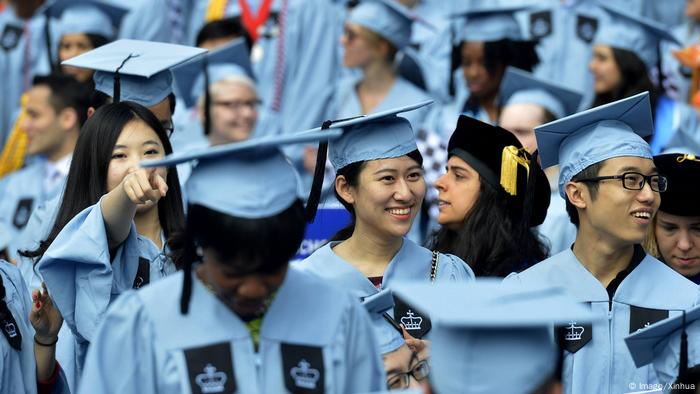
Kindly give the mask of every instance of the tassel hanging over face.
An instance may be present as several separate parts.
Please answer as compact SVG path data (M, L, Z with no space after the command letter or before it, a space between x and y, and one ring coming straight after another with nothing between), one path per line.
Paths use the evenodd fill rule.
M509 195L513 196L517 195L517 181L518 165L524 166L529 177L530 168L526 150L523 148L519 149L512 145L504 148L502 152L501 172L500 177L500 183L503 188Z

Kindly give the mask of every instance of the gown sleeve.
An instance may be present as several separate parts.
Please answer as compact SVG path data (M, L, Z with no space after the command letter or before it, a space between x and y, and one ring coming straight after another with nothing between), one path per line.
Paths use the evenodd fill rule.
M377 350L379 346L376 340L369 314L359 302L352 300L348 320L348 327L350 331L346 334L348 338L346 351L348 372L345 380L346 385L341 392L354 393L372 392L386 389L386 379L383 362Z
M136 230L133 224L127 238L118 248L110 259L107 235L100 202L87 208L73 218L61 231L38 263L37 268L44 279L55 303L66 323L79 341L90 341L97 325L113 298L132 287L138 266L139 251Z

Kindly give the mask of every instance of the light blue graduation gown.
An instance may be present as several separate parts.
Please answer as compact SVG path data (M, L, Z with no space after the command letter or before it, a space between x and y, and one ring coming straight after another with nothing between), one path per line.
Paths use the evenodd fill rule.
M222 390L213 392L266 393L283 393L298 388L297 384L331 393L348 393L378 390L385 386L383 364L374 350L376 345L368 315L361 305L347 294L309 275L290 268L283 283L262 320L259 348L256 352L246 324L201 283L194 274L189 313L181 316L180 303L183 274L179 273L137 292L131 291L119 298L109 310L95 335L89 352L80 392L200 393L205 385Z
M527 287L552 286L563 286L579 301L590 304L592 311L602 317L601 321L592 327L574 323L572 328L563 328L571 340L564 341L578 351L565 350L563 381L565 393L602 393L615 394L629 392L631 385L650 384L658 383L658 379L651 364L637 369L623 339L633 331L644 326L634 323L641 321L649 324L669 316L677 316L681 310L690 308L696 301L699 289L696 285L653 257L647 255L620 284L613 297L610 311L608 292L597 279L580 263L571 250L567 249L518 274L511 274L505 281L513 281ZM586 330L593 336L588 337Z
M566 209L565 201L559 194L558 187L556 184L551 186L550 204L548 208L544 222L535 228L539 236L547 241L549 246L549 255L551 256L570 248L576 238L577 227L571 222Z
M107 0L107 2L121 7L127 7L130 11L126 14L121 22L118 33L118 39L135 39L160 42L172 42L172 24L170 18L170 7L167 0L132 0L128 1L118 0Z
M46 169L46 163L44 159L37 159L23 168L8 175L0 180L0 226L4 226L10 234L10 256L16 258L17 254L13 247L17 246L15 241L26 228L32 213L43 202L58 195L63 188L64 182L59 182L57 186L51 190L44 191L43 183Z
M559 0L549 0L547 1L531 1L535 6L525 12L517 13L517 18L525 28L530 38L540 39L536 49L540 60L534 71L535 75L545 80L560 84L574 90L586 93L581 108L587 108L593 97L593 81L592 76L587 67L590 61L592 52L592 45L595 41L595 35L602 25L610 22L610 17L595 1L577 0L564 4Z
M268 133L286 133L320 126L328 112L328 104L332 96L334 83L336 79L339 46L336 33L338 29L337 9L328 0L288 0L286 15L286 33L284 37L284 70L283 91L280 111L275 111L279 118L278 127L269 127ZM258 93L263 102L263 111L272 111L271 107L275 91L275 70L278 59L278 26L273 20L272 15L281 13L282 0L274 0L271 7L271 15L267 22L266 34L261 35L251 55ZM210 1L199 1L194 4L191 12L188 37L190 44L194 45L197 33L204 24L206 11ZM241 14L238 1L229 1L225 13L227 17ZM253 14L257 13L262 0L247 0Z
M692 69L682 66L680 62L674 57L673 52L697 43L700 36L700 24L687 19L685 23L675 26L670 32L680 41L681 45L666 41L660 42L660 51L664 78L664 90L670 97L684 103L688 103L688 97L691 83Z
M138 236L133 223L127 238L117 249L113 256L110 256L105 225L99 202L75 216L62 230L37 264L36 269L45 281L55 303L75 338L76 344L76 375L80 375L87 348L96 328L110 303L123 292L132 288L139 288L175 272L174 263L166 256L167 250L161 251L147 239Z
M0 104L0 147L3 147L5 142L11 131L20 106L20 98L23 92L31 88L33 76L48 74L49 70L49 65L43 31L44 27L44 17L42 13L37 13L27 21L19 19L15 14L12 6L7 5L5 10L0 13L0 36L5 32L5 36L1 38L2 46L0 50L0 76L0 90L3 94Z
M653 155L658 155L668 148L680 148L693 151L695 146L700 146L700 120L695 109L684 103L672 100L667 96L663 95L658 97L655 112L654 127L655 125L654 135L650 143Z
M332 248L340 242L331 242L317 250L310 256L304 260L294 265L301 270L315 274L334 286L348 290L354 297L361 299L379 292L372 282L353 266L335 253ZM391 288L391 284L396 281L429 281L431 268L432 252L404 238L402 246L389 263L383 275L381 289ZM440 253L435 281L474 281L474 275L470 267L459 258L453 255ZM386 343L387 335L385 331L377 328L376 333L383 348L395 348L399 346L399 342L391 344ZM421 332L424 328L421 321L417 327L407 327L409 333ZM397 322L401 323L402 318L409 319L410 308L402 317L396 316ZM379 319L378 324L383 325L387 323ZM401 337L395 337L393 341L401 341Z
M10 346L4 335L0 334L0 393L4 394L25 393L37 393L36 372L36 363L34 355L34 344L33 340L34 330L30 324L28 318L31 308L31 302L28 291L18 269L5 261L0 259L0 276L6 292L5 301L17 324L15 328L22 335L21 351L16 350Z

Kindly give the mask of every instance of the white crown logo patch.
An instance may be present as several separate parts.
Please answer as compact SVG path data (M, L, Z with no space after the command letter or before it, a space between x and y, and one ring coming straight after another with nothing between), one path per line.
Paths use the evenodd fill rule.
M195 379L196 384L200 387L202 393L218 393L223 392L227 378L226 373L222 372L217 372L217 368L208 363L204 368L204 373L197 375Z
M290 373L297 387L314 390L315 388L320 376L320 372L316 368L311 368L311 364L304 359L299 361L298 366L291 369Z
M406 330L420 330L423 319L419 316L415 316L413 312L409 309L404 317L400 319Z
M584 327L574 325L576 324L575 322L571 322L569 326L566 329L566 333L564 339L567 341L577 341L582 339L582 335L585 331Z
M6 322L4 327L6 332L9 336L11 338L12 338L18 335L17 334L16 328L14 324L10 322Z

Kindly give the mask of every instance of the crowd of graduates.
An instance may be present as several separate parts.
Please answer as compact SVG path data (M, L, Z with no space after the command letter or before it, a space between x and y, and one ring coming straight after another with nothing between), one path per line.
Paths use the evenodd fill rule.
M404 390L422 393L583 393L700 392L700 0L236 0L0 0L0 275L0 393L375 393Z

